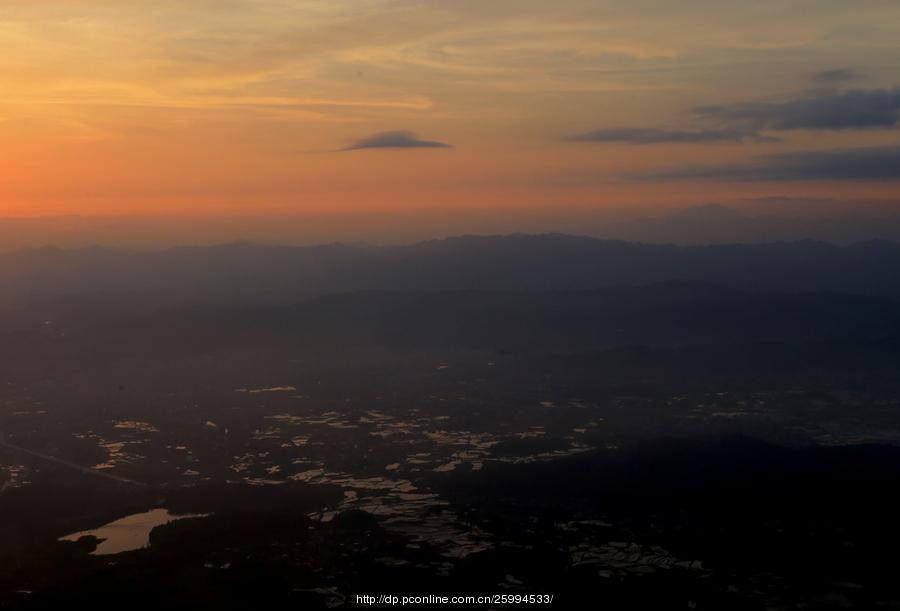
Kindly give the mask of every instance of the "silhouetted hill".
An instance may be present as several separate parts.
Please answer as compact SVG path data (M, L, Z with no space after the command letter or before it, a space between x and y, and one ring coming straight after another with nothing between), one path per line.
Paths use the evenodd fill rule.
M675 512L689 508L701 519L720 512L720 520L732 520L735 512L766 511L791 513L800 519L803 510L834 511L834 507L856 504L854 494L864 490L887 499L890 485L900 477L900 447L873 445L831 447L780 447L752 437L705 437L643 440L616 452L599 451L556 461L523 466L492 465L481 472L434 479L442 486L459 494L475 494L499 498L507 495L530 496L516 493L517 489L529 489L538 500L543 496L557 500L571 498L603 500L607 512L626 509L628 514L642 513L650 515L663 510ZM863 515L877 508L872 504L864 504L853 510Z
M616 452L600 451L557 461L522 465L493 464L478 472L433 479L441 491L462 505L477 503L484 520L498 520L515 512L540 519L572 520L586 514L629 525L633 537L665 531L668 546L688 557L705 557L711 566L731 571L752 569L782 571L795 577L853 576L853 580L892 580L890 571L881 560L884 548L891 549L900 541L900 530L894 517L898 505L892 489L900 474L900 448L875 445L832 447L783 447L744 437L645 440Z

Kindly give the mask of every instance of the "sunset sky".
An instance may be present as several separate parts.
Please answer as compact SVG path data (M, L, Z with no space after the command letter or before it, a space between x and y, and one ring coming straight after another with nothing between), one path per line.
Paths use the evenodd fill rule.
M294 214L553 206L639 207L773 196L889 198L900 195L900 3L895 0L631 0L627 1L539 0L0 0L0 215Z

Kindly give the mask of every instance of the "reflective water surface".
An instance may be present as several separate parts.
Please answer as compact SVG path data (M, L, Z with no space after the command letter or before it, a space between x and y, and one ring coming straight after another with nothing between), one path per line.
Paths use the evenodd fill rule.
M155 527L177 520L194 517L206 517L202 514L198 515L173 515L166 509L154 509L146 512L132 515L112 522L96 529L77 532L61 538L60 540L77 542L81 537L92 536L101 540L92 555L108 555L140 549L148 546L150 533Z

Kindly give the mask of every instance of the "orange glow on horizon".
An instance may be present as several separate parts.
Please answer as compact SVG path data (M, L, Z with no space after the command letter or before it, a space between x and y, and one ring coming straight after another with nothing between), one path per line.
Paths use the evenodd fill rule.
M896 181L644 180L641 175L672 167L746 163L772 154L893 145L891 133L881 130L791 131L774 138L650 144L572 141L569 136L594 130L632 127L695 131L720 129L692 114L692 107L805 94L808 74L834 67L839 51L865 74L864 88L892 87L900 45L884 28L900 29L896 5L874 2L870 11L829 4L813 16L790 4L754 10L736 5L725 11L612 2L416 3L384 0L340 1L237 0L226 9L211 0L6 2L0 8L0 38L7 52L0 60L0 216L212 214L229 215L367 213L375 211L586 206L639 208L770 195L897 197ZM410 131L398 145L344 150L376 133ZM884 36L824 41L839 24L874 28Z

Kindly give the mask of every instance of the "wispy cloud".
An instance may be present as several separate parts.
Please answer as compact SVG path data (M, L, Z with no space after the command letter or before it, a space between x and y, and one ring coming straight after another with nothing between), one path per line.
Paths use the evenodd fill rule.
M450 144L437 141L425 140L418 138L416 134L409 131L399 130L397 131L388 131L375 134L359 140L342 150L346 151L368 149L394 148L398 149L421 148L450 148Z

